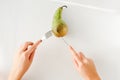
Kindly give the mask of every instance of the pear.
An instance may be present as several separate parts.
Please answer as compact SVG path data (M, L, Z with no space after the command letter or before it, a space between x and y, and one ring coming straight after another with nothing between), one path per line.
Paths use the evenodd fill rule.
M53 18L52 26L52 30L53 34L57 37L63 37L67 34L68 30L67 24L62 20L62 15L61 15L64 7L67 8L67 6L65 5L60 7L59 7L56 11Z

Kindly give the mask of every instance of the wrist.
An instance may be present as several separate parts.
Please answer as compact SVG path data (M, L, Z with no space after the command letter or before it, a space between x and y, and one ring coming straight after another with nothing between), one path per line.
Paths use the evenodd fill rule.
M87 79L84 80L101 80L99 76L97 75L98 76L90 77Z
M11 76L10 75L8 80L20 80L22 79L18 76L12 75Z
M9 79L7 80L21 80L21 78L17 76L16 77L14 76L9 76Z
M22 76L20 74L16 73L11 73L9 76L8 80L21 80Z

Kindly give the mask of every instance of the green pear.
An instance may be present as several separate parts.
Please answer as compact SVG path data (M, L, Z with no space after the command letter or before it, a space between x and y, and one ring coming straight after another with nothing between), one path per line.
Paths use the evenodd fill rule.
M56 11L53 18L52 26L52 30L53 34L57 37L62 37L66 35L68 31L68 29L67 25L62 19L62 15L61 15L64 7L68 8L67 7L67 6L64 5L64 6L59 7Z

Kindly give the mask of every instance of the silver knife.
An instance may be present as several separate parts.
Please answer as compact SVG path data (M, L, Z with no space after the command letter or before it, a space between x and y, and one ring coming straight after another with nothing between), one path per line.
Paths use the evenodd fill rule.
M66 45L69 46L68 42L62 37L61 38Z

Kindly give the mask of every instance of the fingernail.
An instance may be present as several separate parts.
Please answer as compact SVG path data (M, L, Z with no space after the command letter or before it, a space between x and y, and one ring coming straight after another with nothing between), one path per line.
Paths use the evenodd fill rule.
M42 42L42 40L38 40L38 43Z
M39 41L42 42L42 40Z
M70 46L69 44L69 48L72 48L71 44Z

